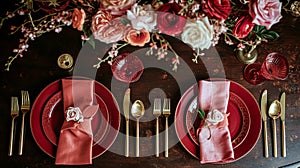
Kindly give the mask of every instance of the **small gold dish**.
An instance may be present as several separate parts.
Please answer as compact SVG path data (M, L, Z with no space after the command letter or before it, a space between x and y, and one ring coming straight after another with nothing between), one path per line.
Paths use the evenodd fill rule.
M58 57L57 62L58 66L63 69L70 69L73 65L73 57L69 54L63 54Z

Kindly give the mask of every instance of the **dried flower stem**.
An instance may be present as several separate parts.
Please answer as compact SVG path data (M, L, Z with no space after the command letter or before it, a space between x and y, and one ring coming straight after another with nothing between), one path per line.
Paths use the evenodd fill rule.
M286 7L290 4L290 0L287 0L287 3L281 8L283 9L287 12L288 12L292 11Z
M13 61L17 58L18 58L19 55L20 57L20 52L17 52L14 56L10 56L8 59L7 63L5 65L6 69L5 67L5 71L9 71L11 65ZM25 43L27 43L28 42L30 38L28 37L27 37L24 42Z
M14 13L16 13L21 9L27 6L26 2L25 4L24 4L16 9L12 12L10 13L14 15L16 14ZM7 16L6 17L0 18L1 20L0 24L0 28L1 28L5 20L9 19L11 17Z
M245 44L249 46L251 46L253 45L249 43L249 42L239 38L230 33L226 32L222 34L226 35L225 36L225 38L230 40L231 39L230 36L234 38L240 42L241 43Z
M37 29L33 21L31 14L31 12L28 13L29 18L34 30L38 30Z
M204 53L201 53L201 49L199 48L197 48L195 53L192 55L195 57L191 60L195 63L198 63L198 59L199 57L204 55Z
M97 64L93 65L93 67L98 68L100 68L101 64L105 62L110 61L110 62L114 60L113 59L115 56L112 54L108 54L108 56L103 59L99 58L98 57L99 62ZM122 48L130 44L126 42L127 43L121 44L116 44L117 46L119 45L119 47L115 48L114 47L108 52L116 52L120 50Z
M159 37L158 38L158 39L160 43L161 48L163 45L167 45L168 49L169 49L174 53L175 57L176 60L179 60L179 56L176 51L175 51L170 43L161 35L156 32L154 32L151 38L153 40L154 40L153 36ZM173 70L176 71L177 69L177 67L179 63L179 61L176 61L171 64L173 64Z

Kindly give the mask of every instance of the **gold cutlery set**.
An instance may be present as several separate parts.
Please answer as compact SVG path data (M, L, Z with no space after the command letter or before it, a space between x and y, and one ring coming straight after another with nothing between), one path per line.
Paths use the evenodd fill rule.
M21 107L19 110L19 108L18 97L11 97L11 113L12 119L10 137L9 150L8 155L11 156L12 156L13 152L13 147L15 131L15 120L19 115L19 111L21 109L22 115L22 119L20 135L19 146L19 155L21 155L23 154L24 136L25 118L26 113L30 111L30 100L28 91L21 90Z
M273 141L273 156L277 158L277 134L276 119L280 117L281 121L281 126L282 130L281 137L281 147L282 156L286 158L286 147L285 128L285 93L281 93L280 101L276 100L273 101L270 105L268 111L267 110L267 90L264 90L261 97L261 114L263 122L264 136L263 135L264 141L264 156L267 157L269 156L268 153L267 124L267 112L270 118L272 118L273 123L272 125L272 129L273 137L272 135Z
M267 90L264 90L261 97L261 114L263 122L264 154L265 158L269 156L268 154L267 123L267 114L272 118L273 122L272 127L273 137L273 156L277 158L277 138L276 123L276 119L280 117L281 121L282 137L281 135L282 156L286 158L286 149L285 126L285 93L281 93L280 101L274 100L270 105L267 112ZM12 118L9 148L8 156L12 156L15 130L15 120L19 115L19 110L23 111L22 112L22 119L20 135L19 146L19 155L22 155L23 151L24 141L24 137L25 117L26 113L30 111L30 101L28 91L21 90L21 108L19 109L18 97L11 97L11 114ZM136 119L136 157L139 157L139 119L143 116L145 111L144 106L142 101L136 100L133 104L130 111L130 89L128 88L125 93L123 103L124 115L126 122L125 152L125 156L129 158L129 113L131 112L132 116ZM168 118L170 114L170 98L163 98L163 107L161 107L161 98L154 98L153 109L153 114L156 120L156 139L155 156L159 158L159 118L162 114L165 118L165 157L168 157Z
M123 101L124 115L126 123L126 127L125 146L125 156L129 158L129 121L130 115L129 117L130 110L132 115L136 120L136 157L139 157L139 119L143 116L145 111L143 102L141 100L137 100L132 104L131 111L130 108L130 88L128 88L125 93ZM165 157L168 157L168 118L171 113L170 108L170 104L171 102L169 98L164 98L163 103L163 109L161 103L161 98L156 98L154 99L153 112L154 117L155 115L156 123L156 142L155 153L156 157L159 157L159 116L161 115L165 116L166 121L165 124Z
M153 114L156 118L156 157L159 157L159 116L162 114L165 118L165 157L168 157L168 147L169 149L168 141L169 143L168 136L168 126L169 128L168 122L168 118L171 113L170 108L171 100L168 98L164 98L163 103L163 108L161 113L161 100L160 98L156 98L154 99Z

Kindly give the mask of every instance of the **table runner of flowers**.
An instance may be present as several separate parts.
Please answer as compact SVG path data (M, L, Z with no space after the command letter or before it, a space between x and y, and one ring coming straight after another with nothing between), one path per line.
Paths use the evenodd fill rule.
M46 33L52 31L60 33L63 27L68 26L82 32L81 39L93 46L95 45L95 39L112 46L106 57L100 57L93 67L98 68L105 62L111 63L119 54L120 49L128 45L140 47L148 46L149 50L146 54L155 56L159 60L167 58L167 50L174 52L174 57L170 59L173 66L173 70L177 70L180 63L178 55L172 47L172 44L166 40L165 36L173 36L180 39L194 49L194 55L190 58L196 63L199 56L203 56L205 50L218 44L221 40L230 45L234 45L238 48L246 48L254 49L261 43L278 38L279 36L276 32L271 30L272 26L280 21L282 17L281 13L282 9L289 10L278 0L242 0L238 1L234 0L186 0L164 1L155 0L151 1L123 0L21 0L16 6L15 11L8 11L6 16L1 17L0 28L5 24L8 19L23 16L24 20L21 25L10 25L11 34L15 34L20 31L23 36L19 38L19 45L13 51L14 55L8 57L7 63L5 65L7 71L15 59L24 56L29 47L29 42ZM299 7L294 7L299 14Z

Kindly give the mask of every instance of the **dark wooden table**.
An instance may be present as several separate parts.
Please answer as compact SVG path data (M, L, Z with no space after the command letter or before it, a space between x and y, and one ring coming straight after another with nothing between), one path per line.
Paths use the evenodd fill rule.
M144 121L151 116L151 102L156 94L164 94L172 99L170 125L173 124L175 109L180 98L185 91L198 80L210 77L215 78L223 77L239 83L250 91L259 103L261 94L264 89L268 89L268 103L278 98L282 92L286 92L287 96L286 105L286 125L287 157L283 158L280 154L280 123L277 119L278 143L278 157L274 158L272 154L271 119L268 119L268 126L269 158L263 157L263 140L262 135L252 150L244 157L230 164L221 165L201 164L183 148L176 135L174 127L170 131L170 144L175 143L169 150L169 158L164 157L163 151L158 159L153 155L138 158L134 157L134 142L131 142L131 157L127 158L123 156L124 142L121 136L117 136L118 143L114 143L108 151L93 160L93 165L85 167L214 167L244 167L278 167L299 161L300 141L300 117L299 113L300 103L300 30L300 19L286 13L281 21L272 28L281 35L278 40L263 44L258 47L259 56L256 63L262 63L267 54L271 52L278 52L286 57L290 65L290 73L288 79L283 81L266 81L261 85L254 86L244 80L242 72L245 65L237 60L233 52L234 48L221 43L207 53L197 65L191 61L191 49L176 40L172 44L186 63L179 66L178 72L172 72L168 62L162 61L156 61L154 57L141 56L147 66L139 81L130 84L118 81L113 77L109 64L104 64L98 70L91 67L97 60L97 56L105 54L105 46L101 46L96 50L84 55L80 53L81 49L80 33L66 27L60 34L52 33L47 34L42 37L30 42L30 48L23 58L18 58L13 64L10 71L4 71L4 65L13 48L18 44L18 36L7 36L7 28L0 31L0 65L1 69L0 86L0 137L0 163L9 167L59 167L54 164L55 160L43 152L35 142L31 133L30 124L30 113L26 117L24 153L21 157L17 154L21 117L16 119L16 138L13 156L8 156L8 148L11 122L10 111L10 96L20 96L20 90L25 89L29 91L32 104L37 96L45 86L58 79L73 75L78 75L93 78L111 90L117 101L122 112L122 104L124 92L129 86L132 90L131 101L142 98L146 107L146 114ZM77 62L72 70L61 70L56 63L58 56L64 53L70 53ZM140 136L145 137L155 134L155 120L144 122L142 118ZM154 150L154 138L150 141L141 142L141 154ZM120 133L125 133L125 124L123 114L121 117ZM134 121L130 121L130 134L134 137L135 130ZM160 131L164 129L164 118L160 117L161 124ZM144 52L130 47L129 51L137 50L138 55ZM1 6L1 14L4 10L6 6ZM151 62L157 65L150 65L145 62ZM164 68L157 68L159 66Z

